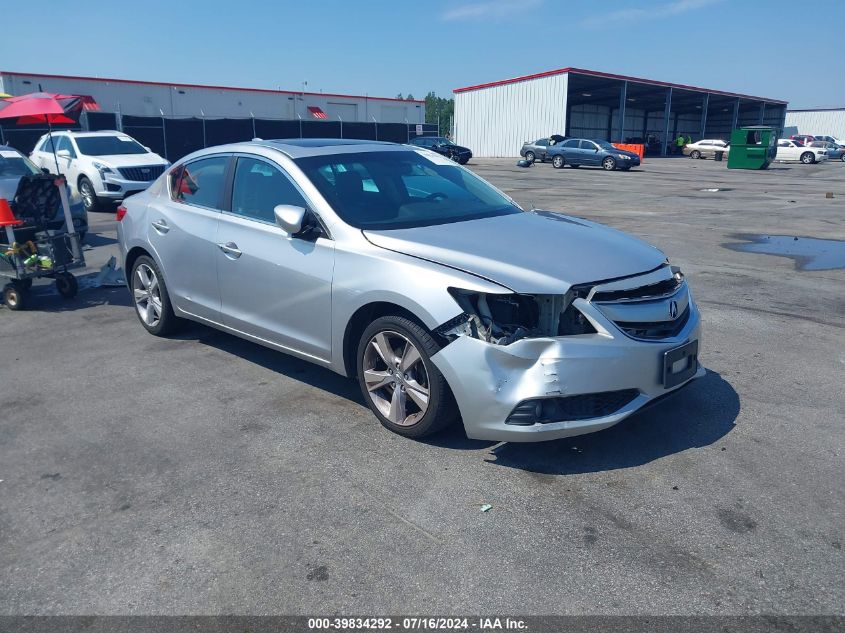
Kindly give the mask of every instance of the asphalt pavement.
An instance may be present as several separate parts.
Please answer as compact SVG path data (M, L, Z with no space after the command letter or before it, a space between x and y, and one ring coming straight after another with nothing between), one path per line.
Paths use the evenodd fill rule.
M137 322L126 288L87 288L96 269L116 252L113 214L93 214L85 286L75 300L63 301L48 285L37 283L31 311L0 313L0 614L450 614L841 614L845 603L843 448L845 444L845 260L845 164L777 165L764 172L730 171L717 162L647 158L642 167L627 173L588 169L518 168L515 159L474 159L469 166L525 205L563 211L637 234L664 250L686 273L703 313L702 379L674 397L601 433L542 444L499 444L468 440L458 427L424 442L404 439L383 429L362 402L356 383L314 366L198 325L171 339L152 338ZM745 251L789 248L789 241L764 236L790 237L793 257Z

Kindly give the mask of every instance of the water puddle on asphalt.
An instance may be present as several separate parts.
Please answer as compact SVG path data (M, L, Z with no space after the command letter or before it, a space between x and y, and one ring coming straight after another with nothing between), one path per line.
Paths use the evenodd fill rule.
M732 236L747 242L724 244L726 248L736 251L789 257L795 260L796 268L800 270L828 270L845 268L845 241L820 239L806 237L748 234L741 234Z

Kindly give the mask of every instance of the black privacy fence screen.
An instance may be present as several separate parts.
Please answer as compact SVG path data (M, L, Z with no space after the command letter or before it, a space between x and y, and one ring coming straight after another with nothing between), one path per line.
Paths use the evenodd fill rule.
M76 125L53 125L54 131L71 129L78 131L119 130L133 137L156 153L173 162L196 150L223 144L255 139L312 138L336 138L374 140L404 143L417 136L419 131L428 136L437 135L437 124L421 124L358 122L268 119L254 118L202 118L119 115L107 112L86 112ZM47 132L46 126L19 126L4 121L0 128L0 144L7 144L28 155L38 139Z

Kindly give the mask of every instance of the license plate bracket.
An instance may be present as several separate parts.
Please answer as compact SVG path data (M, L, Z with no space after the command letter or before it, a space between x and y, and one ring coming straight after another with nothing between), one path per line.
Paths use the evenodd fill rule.
M698 351L698 341L696 340L664 352L663 357L663 388L670 389L686 381L696 374L698 367L697 355Z

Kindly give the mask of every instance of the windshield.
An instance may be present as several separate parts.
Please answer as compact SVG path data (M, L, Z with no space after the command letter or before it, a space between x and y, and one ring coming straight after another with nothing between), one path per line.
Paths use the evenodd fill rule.
M602 148L604 149L613 150L617 149L610 143L606 141L602 140L595 140L597 141L592 141L594 142Z
M14 151L6 150L0 150L0 178L18 178L24 176L33 175L41 173L39 169L27 158Z
M345 222L359 229L393 229L442 224L501 215L520 213L521 209L506 197L473 173L430 151L410 151L368 152L297 158L296 163Z
M92 156L141 154L148 153L146 149L129 136L98 136L76 137L75 140L81 154Z

